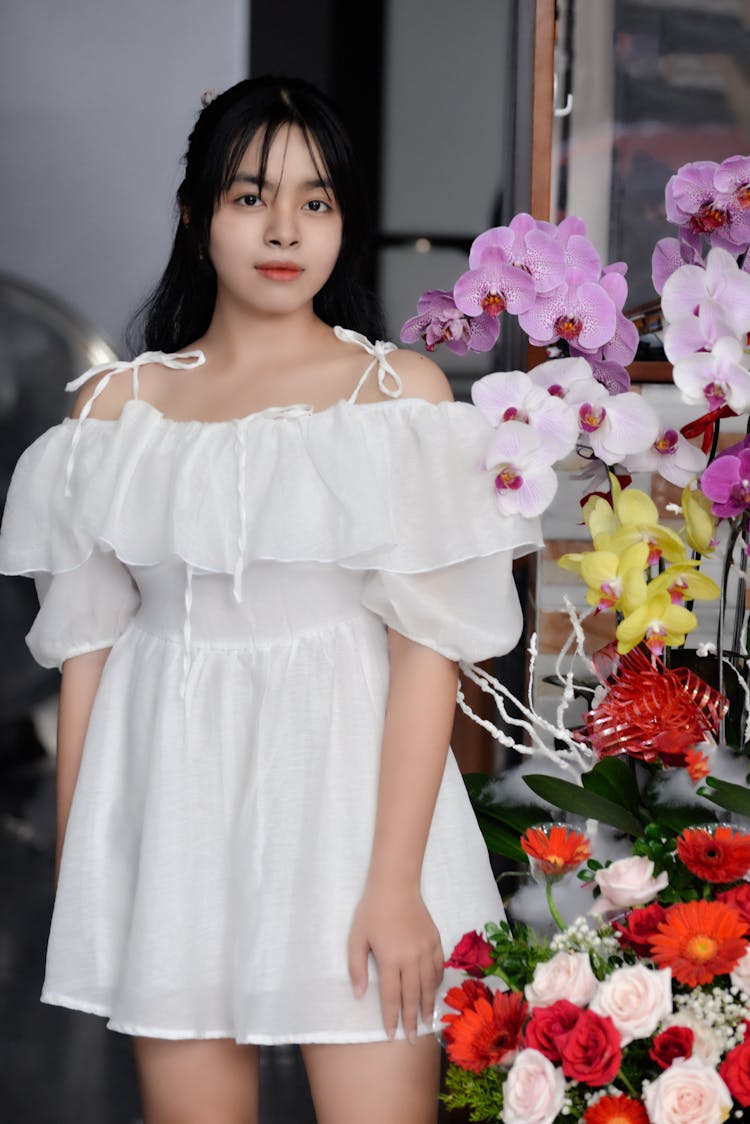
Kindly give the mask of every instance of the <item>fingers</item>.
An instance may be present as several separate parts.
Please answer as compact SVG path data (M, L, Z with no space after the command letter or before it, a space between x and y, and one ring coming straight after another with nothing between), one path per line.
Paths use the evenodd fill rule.
M381 1009L384 1027L389 1040L394 1037L397 1029L401 1004L401 974L396 963L388 965L379 965L379 986Z
M425 961L422 972L422 1001L421 1010L422 1020L429 1025L432 1023L434 1012L437 990L443 977L444 970L442 949L439 949L431 961Z
M356 930L352 930L348 944L348 968L354 991L356 997L360 997L366 992L368 984L368 960L369 946L367 940L357 934Z
M419 1015L428 1027L432 1022L437 991L444 973L442 948L438 949L432 953L428 953L412 963L400 967L395 963L388 965L379 965L380 998L384 1027L389 1038L393 1038L397 1028L400 1014L404 1032L411 1042L416 1041Z
M402 1019L405 1033L411 1042L415 1042L417 1035L417 1021L420 1004L422 981L421 963L417 963L401 973L401 985Z

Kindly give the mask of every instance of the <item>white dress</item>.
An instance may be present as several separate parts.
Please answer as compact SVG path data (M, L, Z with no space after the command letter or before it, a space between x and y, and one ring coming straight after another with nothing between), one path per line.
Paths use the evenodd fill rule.
M392 347L337 328L338 338L359 343L374 357L352 395L319 412L306 404L269 408L226 422L175 421L138 396L137 368L148 361L186 368L204 362L203 353L151 354L99 369L102 390L114 369L133 368L133 394L117 420L65 418L28 446L14 469L0 535L0 573L34 576L41 605L26 642L41 666L60 668L67 657L111 645L93 705L69 817L49 938L42 1001L107 1016L110 1030L168 1038L230 1037L246 1043L375 1041L385 1039L373 956L366 996L355 998L347 971L346 938L370 858L389 671L386 624L456 661L478 661L512 649L523 624L511 571L511 558L541 545L539 521L500 516L493 499L493 474L479 463L493 431L473 404L406 398L387 356ZM422 897L439 930L446 957L463 933L502 917L502 906L484 844L453 755L449 752L428 838L421 882ZM372 369L386 398L357 404L356 393Z

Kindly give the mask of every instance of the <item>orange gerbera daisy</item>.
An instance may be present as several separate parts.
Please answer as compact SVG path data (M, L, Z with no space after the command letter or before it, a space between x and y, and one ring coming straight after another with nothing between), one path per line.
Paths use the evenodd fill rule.
M585 1124L649 1124L648 1114L642 1102L622 1094L604 1096L586 1110L582 1118Z
M700 900L675 904L667 909L666 916L651 939L652 958L660 967L671 968L673 976L680 983L693 987L711 982L715 976L731 972L746 952L749 943L744 937L749 927L736 910L721 902Z
M677 840L677 851L680 859L691 872L701 879L714 883L729 883L741 879L750 868L750 834L735 832L728 826L690 828L683 831Z
M521 846L532 861L532 866L546 876L555 877L565 874L575 869L590 857L590 844L584 835L569 830L562 825L555 824L545 829L530 827L520 839Z
M697 783L710 774L711 768L708 756L696 748L695 746L687 751L685 758L685 762L688 774L693 783Z
M528 1005L522 993L517 991L502 992L498 991L487 996L477 993L474 1002L457 1015L444 1015L442 1021L447 1023L444 1033L447 1054L450 1060L462 1068L478 1073L493 1065L510 1065L520 1045L522 1028L528 1012Z

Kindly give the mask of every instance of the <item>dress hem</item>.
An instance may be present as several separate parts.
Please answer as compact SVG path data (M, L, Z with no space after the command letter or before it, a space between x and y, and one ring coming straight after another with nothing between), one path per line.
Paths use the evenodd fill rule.
M338 1044L389 1041L385 1031L339 1032L324 1031L291 1033L284 1035L271 1035L255 1033L239 1037L233 1030L213 1030L198 1032L191 1029L179 1030L168 1028L141 1027L136 1025L114 1021L106 1007L54 993L42 992L39 1002L63 1007L108 1018L107 1029L126 1034L177 1040L182 1039L198 1040L224 1038L232 1039L239 1044L274 1045L297 1044ZM434 1033L430 1029L418 1029L417 1034L420 1038ZM403 1033L397 1033L394 1040L405 1040Z

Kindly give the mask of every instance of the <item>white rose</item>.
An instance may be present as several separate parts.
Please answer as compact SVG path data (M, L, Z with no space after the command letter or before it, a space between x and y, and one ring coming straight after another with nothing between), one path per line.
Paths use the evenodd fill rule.
M618 969L598 985L597 991L590 1005L590 1009L603 1016L610 1016L622 1039L622 1045L625 1046L635 1039L648 1037L655 1031L661 1020L672 1012L671 969L653 970L642 964Z
M552 1124L564 1104L565 1080L562 1070L556 1067L537 1050L528 1047L518 1054L509 1072L503 1087L503 1105L501 1117L504 1124Z
M696 1057L712 1067L717 1067L721 1061L722 1053L722 1043L718 1035L709 1025L687 1010L681 1010L664 1022L663 1030L670 1026L682 1026L693 1030L694 1038L691 1056Z
M654 864L650 859L642 856L632 856L614 862L604 869L596 871L595 880L601 891L601 896L595 904L598 912L641 905L650 901L669 884L666 872L662 872L657 878L653 878Z
M750 996L750 948L748 948L744 956L736 966L734 970L730 975L732 985L739 988L748 996Z
M643 1096L651 1124L720 1124L728 1118L732 1109L732 1098L726 1085L714 1068L695 1056L688 1059L679 1058L655 1080L647 1086Z
M572 1003L582 1007L587 1005L596 991L597 981L592 971L588 953L582 952L572 953L560 951L548 961L536 965L532 983L525 986L525 996L531 1006L546 1007L561 999L567 999Z

